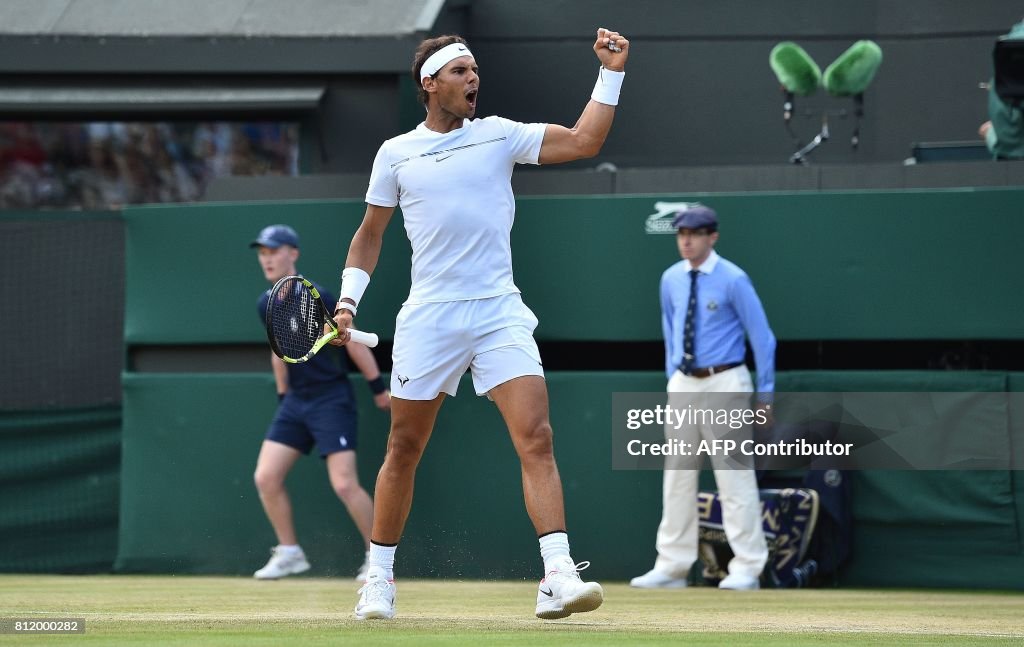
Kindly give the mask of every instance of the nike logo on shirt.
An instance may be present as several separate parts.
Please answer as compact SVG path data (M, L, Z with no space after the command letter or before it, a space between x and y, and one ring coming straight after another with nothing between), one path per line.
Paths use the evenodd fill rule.
M393 169L413 159L418 158L432 157L448 153L448 156L440 159L446 159L456 152L473 147L490 144L506 140L508 138L503 136L480 142L476 142L442 150L423 153L413 157L408 157L390 164L390 167Z

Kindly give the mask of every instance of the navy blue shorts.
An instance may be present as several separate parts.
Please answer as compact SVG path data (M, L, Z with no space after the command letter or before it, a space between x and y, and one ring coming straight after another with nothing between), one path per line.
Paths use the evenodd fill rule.
M314 394L300 394L289 391L280 404L266 434L266 439L284 444L306 454L310 452L314 444L318 447L321 458L338 451L355 450L357 446L357 413L351 383L345 382Z

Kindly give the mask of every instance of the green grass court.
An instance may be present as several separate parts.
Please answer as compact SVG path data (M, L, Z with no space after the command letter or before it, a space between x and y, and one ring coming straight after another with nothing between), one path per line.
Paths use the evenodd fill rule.
M1024 596L1017 593L983 592L815 589L727 592L704 588L669 591L637 591L622 583L605 583L606 601L601 609L554 622L533 618L536 582L508 582L399 580L398 620L359 622L352 617L357 583L338 579L298 578L264 583L241 577L0 575L0 619L75 617L86 619L85 635L0 635L0 644L63 645L394 645L755 645L759 647L798 645L960 645L1021 644L1024 639Z

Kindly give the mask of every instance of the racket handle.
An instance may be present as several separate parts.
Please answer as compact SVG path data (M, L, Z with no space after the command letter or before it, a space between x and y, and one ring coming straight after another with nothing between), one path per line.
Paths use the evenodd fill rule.
M377 334L365 332L354 329L347 329L350 335L351 341L359 343L370 348L374 348L378 345L379 339Z

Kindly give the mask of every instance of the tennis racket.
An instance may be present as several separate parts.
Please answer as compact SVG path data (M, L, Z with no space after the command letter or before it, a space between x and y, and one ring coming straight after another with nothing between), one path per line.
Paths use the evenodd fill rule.
M307 361L338 335L339 331L322 297L311 282L300 276L286 276L277 281L271 290L265 317L265 323L269 342L274 353L287 363L299 363ZM372 348L378 344L378 338L376 334L350 329L351 340ZM323 334L325 324L331 328L330 332Z

